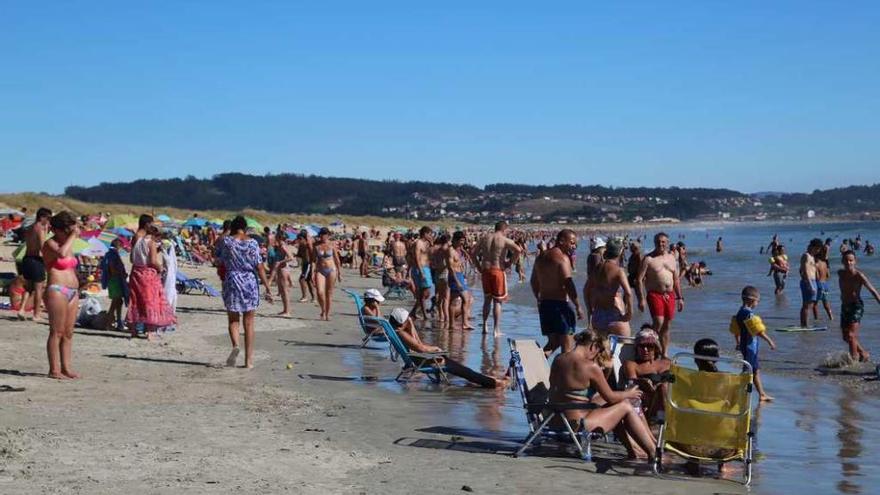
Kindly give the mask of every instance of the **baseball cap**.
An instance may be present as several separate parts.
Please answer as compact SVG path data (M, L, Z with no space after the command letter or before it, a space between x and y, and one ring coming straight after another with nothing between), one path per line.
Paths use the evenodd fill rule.
M598 236L594 238L591 238L590 243L590 249L593 250L601 248L606 246L606 242L604 238Z
M397 327L403 325L405 321L409 318L409 313L406 309L398 307L393 310L390 315L389 319L393 326Z
M369 289L365 291L364 296L365 299L371 299L375 300L380 303L385 301L385 299L381 293L376 289Z

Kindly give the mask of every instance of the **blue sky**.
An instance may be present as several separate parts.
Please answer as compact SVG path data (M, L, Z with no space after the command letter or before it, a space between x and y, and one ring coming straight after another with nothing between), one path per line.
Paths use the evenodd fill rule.
M440 180L478 184L499 182L728 187L749 192L767 190L799 191L880 181L877 165L880 145L880 2L432 2L141 2L4 2L0 8L0 161L5 172L0 191L61 191L69 185L159 177L206 176L231 170L257 174L287 172L390 179Z

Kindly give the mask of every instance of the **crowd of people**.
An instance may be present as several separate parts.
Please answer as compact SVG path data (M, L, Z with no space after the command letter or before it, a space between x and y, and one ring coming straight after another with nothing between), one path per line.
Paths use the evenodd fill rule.
M660 231L651 238L653 249L642 250L647 237L590 238L585 282L580 297L574 280L578 232L564 228L553 234L546 231L513 231L505 221L498 222L490 232L476 229L436 232L426 225L416 232L389 231L384 239L375 228L341 236L326 227L314 232L283 225L257 233L241 215L218 226L200 225L170 231L159 227L151 215L141 215L133 232L113 239L100 264L101 283L111 299L107 327L152 339L175 329L178 257L214 266L221 281L231 347L226 365L236 366L241 352L240 331L244 330L244 368L254 367L255 312L263 296L272 303L274 291L282 302L280 316L291 317L294 268L299 268L300 303L317 304L321 320L331 321L333 293L343 281L343 269L351 269L364 278L380 277L386 289L399 288L413 295L412 308L392 308L387 318L407 348L414 352L442 354L432 357L452 374L489 389L508 386L510 375L491 376L471 369L420 338L416 321L434 319L437 329L473 331L474 295L468 281L478 277L482 289L481 332L497 336L502 335L503 305L509 300L508 275L524 283L527 266L534 257L529 284L536 303L546 358L553 358L550 376L551 401L589 401L601 407L566 412L573 425L588 416L590 428L618 430L632 456L652 458L657 443L649 420L662 415L664 392L669 375L672 323L685 306L683 284L699 288L710 271L704 261L689 262L687 246ZM79 378L72 364L73 329L78 317L80 288L74 244L88 224L71 213L38 209L31 223L19 230L24 252L18 264L18 318L40 320L45 306L50 330L47 341L48 377L59 379ZM860 293L864 287L880 304L880 295L857 265L857 253L863 243L860 237L841 243L841 269L837 271L840 291L840 327L851 357L866 362L870 356L858 339L864 308ZM775 344L757 311L762 294L750 284L741 290L741 305L729 321L732 344L746 362L761 402L774 400L765 389L760 374L759 343L762 339L773 351ZM819 301L829 320L834 318L829 298L831 239L811 239L800 259L801 327L808 327L810 316L818 319ZM623 363L624 387L612 387L608 380L608 336L630 337L635 308L651 316L634 336L636 357ZM776 294L782 293L791 267L785 247L775 235L766 249ZM364 314L382 318L383 293L374 288L365 292ZM712 339L700 339L694 353L718 357L720 345ZM864 242L864 253L871 256L874 247ZM721 237L716 239L716 252L724 251ZM697 365L711 372L709 361Z

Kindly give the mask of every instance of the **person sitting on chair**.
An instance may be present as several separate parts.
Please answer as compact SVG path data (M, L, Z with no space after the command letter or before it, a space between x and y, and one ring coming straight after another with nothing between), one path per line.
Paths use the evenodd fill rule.
M655 454L656 442L646 422L641 416L641 411L632 404L630 400L642 398L642 393L637 386L623 391L614 391L608 383L600 363L605 363L611 360L605 342L595 331L587 330L574 336L574 349L558 355L553 362L550 373L550 401L555 403L572 402L592 402L597 393L607 404L594 409L566 411L565 416L568 421L578 423L585 418L587 430L606 432L617 429L619 438L632 437L651 462ZM636 457L636 451L626 442L630 457Z
M484 388L504 388L509 385L509 377L496 378L479 373L450 358L441 348L424 343L418 335L414 323L407 310L403 308L395 308L391 313L388 320L408 350L418 353L434 353L438 355L419 359L419 356L412 356L417 365L430 362L446 368L446 373L463 378L468 381Z
M624 362L625 378L630 385L637 385L643 393L642 408L646 418L654 418L663 408L663 397L665 393L666 385L663 380L664 374L668 374L671 364L670 360L662 356L658 337L651 325L646 323L642 326L635 339L636 353L636 359Z

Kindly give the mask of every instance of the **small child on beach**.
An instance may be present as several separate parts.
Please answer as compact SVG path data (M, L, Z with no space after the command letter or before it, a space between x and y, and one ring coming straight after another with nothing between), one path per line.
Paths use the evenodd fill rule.
M863 285L880 304L880 295L870 282L865 274L856 269L856 256L854 251L848 250L843 253L842 258L843 269L838 271L839 283L841 294L841 314L840 318L842 335L843 340L848 343L850 356L854 359L864 362L869 360L870 354L859 344L858 333L864 310L864 304L861 298L861 290Z
M129 295L126 269L119 251L122 246L121 240L117 238L112 241L110 248L102 259L101 268L101 287L108 290L108 295L111 300L111 304L108 311L107 330L110 330L115 317L116 331L125 331L125 324L122 317L123 305L128 305Z
M753 380L761 402L772 401L773 397L765 393L761 380L759 370L758 352L759 344L758 338L765 340L773 351L776 346L772 339L766 334L766 328L761 319L754 311L760 300L760 294L757 288L747 285L741 292L742 304L741 308L731 319L729 330L735 337L737 347L743 355L743 359L749 363L753 372Z

